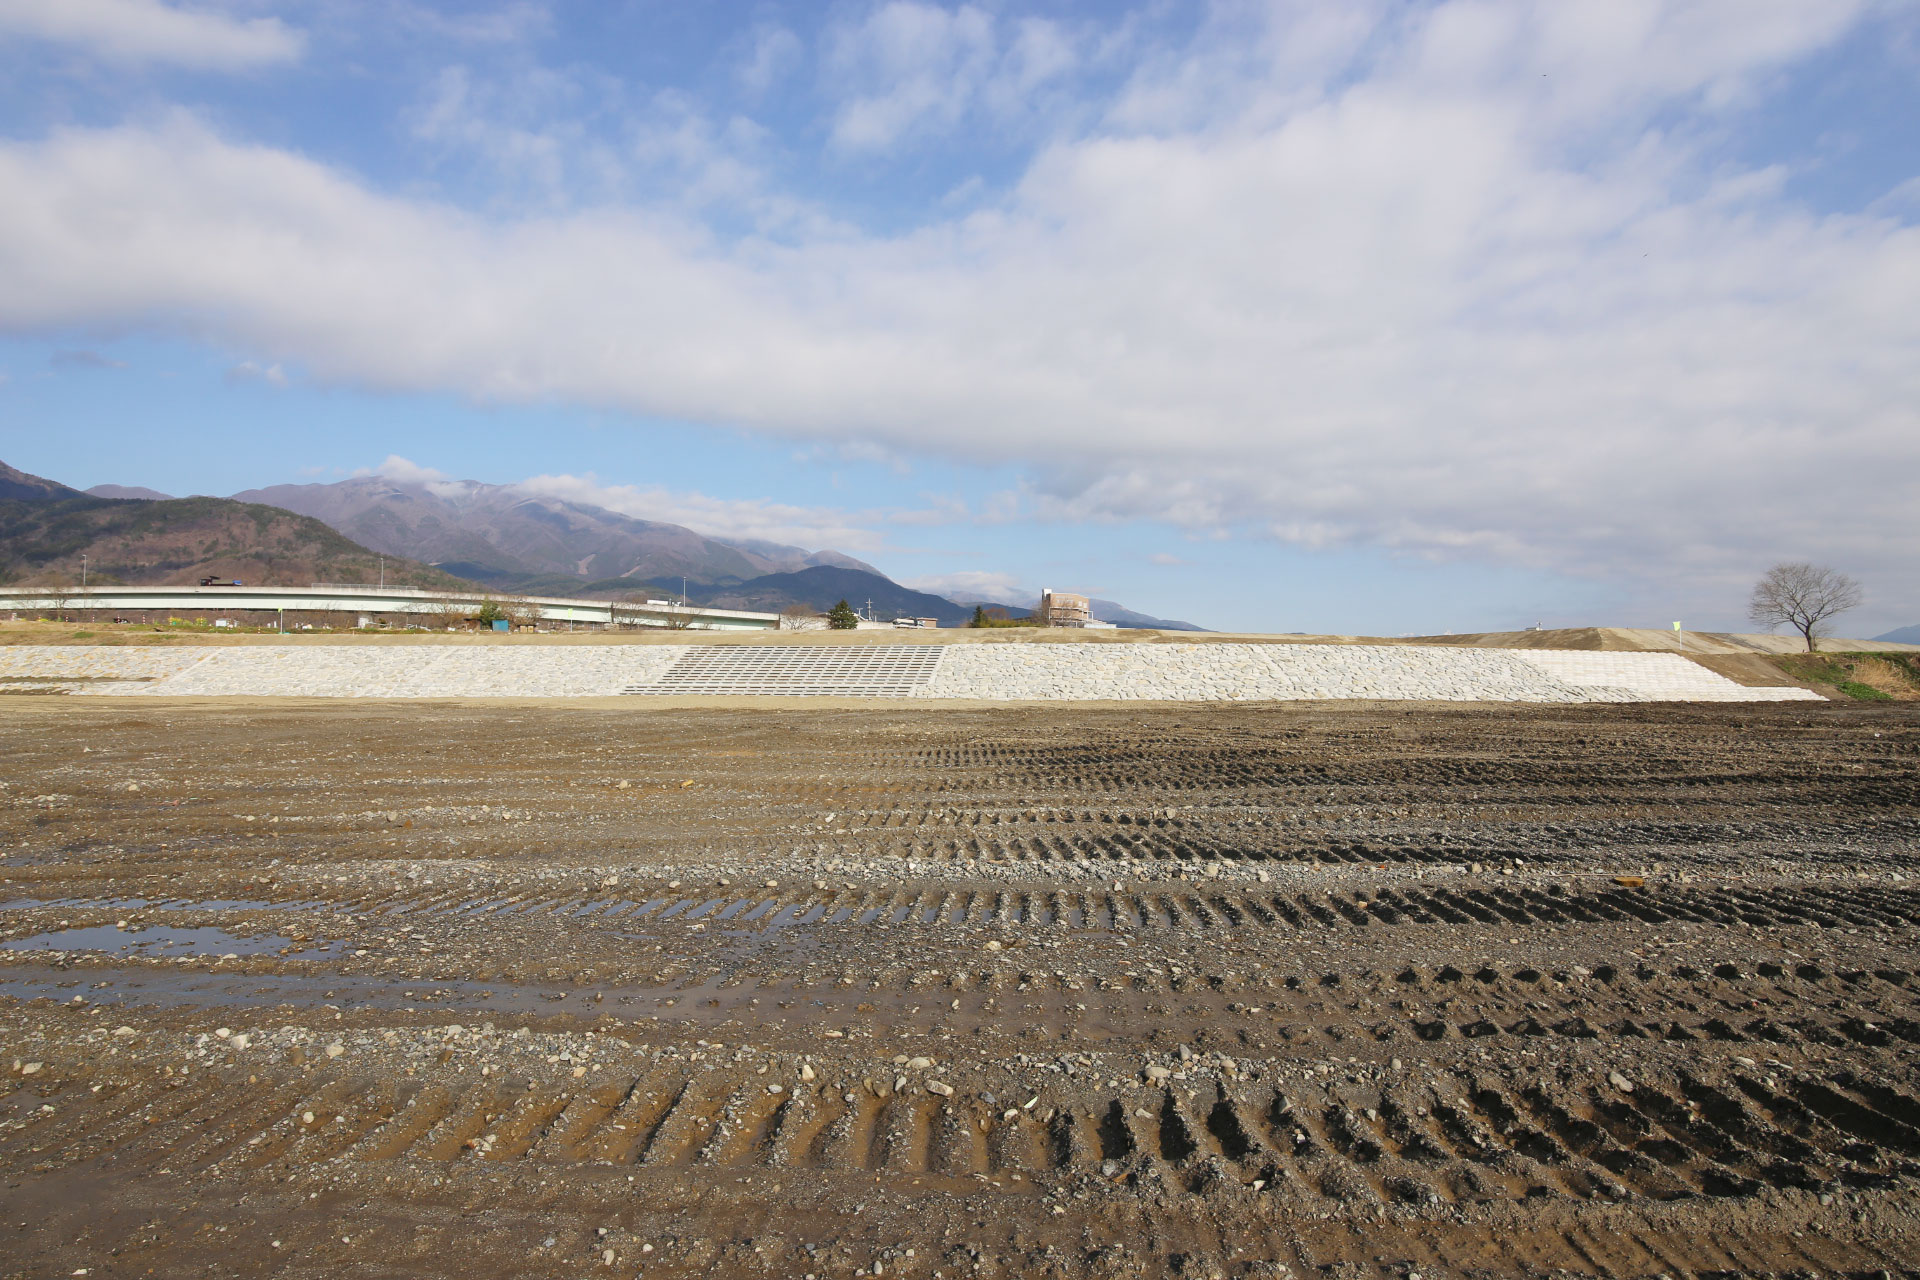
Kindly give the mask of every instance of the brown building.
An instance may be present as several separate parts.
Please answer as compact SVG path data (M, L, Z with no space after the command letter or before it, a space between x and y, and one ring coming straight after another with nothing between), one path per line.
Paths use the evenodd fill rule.
M1043 588L1041 593L1039 615L1046 626L1085 627L1092 621L1089 597L1058 592Z

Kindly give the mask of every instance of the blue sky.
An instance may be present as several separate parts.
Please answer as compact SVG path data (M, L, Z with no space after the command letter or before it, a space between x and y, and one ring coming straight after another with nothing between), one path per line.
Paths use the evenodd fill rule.
M1816 559L1860 577L1870 600L1845 629L1867 634L1920 620L1920 306L1920 9L1890 0L1491 3L781 4L0 1L0 459L63 480L212 493L380 470L523 484L718 533L845 549L916 585L1002 594L1072 587L1219 628L1394 633L1600 623L1739 628L1747 587L1774 560Z

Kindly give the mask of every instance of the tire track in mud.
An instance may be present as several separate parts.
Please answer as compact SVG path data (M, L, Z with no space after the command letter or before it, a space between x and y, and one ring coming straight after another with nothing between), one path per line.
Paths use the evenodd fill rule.
M522 890L464 897L458 892L419 897L372 894L333 901L308 897L243 904L220 900L62 897L0 901L0 912L195 913L211 919L236 910L271 917L319 912L362 922L519 921L548 920L591 929L650 930L663 925L725 924L730 935L818 926L860 925L1058 926L1077 931L1209 931L1481 925L1534 927L1573 924L1618 924L1901 929L1920 924L1920 887L1773 885L1710 887L1662 885L1657 893L1616 887L1570 890L1559 883L1490 885L1478 878L1458 884L1424 880L1387 882L1378 888L1304 893L1237 885L1204 892L1170 886L1152 892L1091 890L1078 885L1048 890L934 885L802 897L666 894L644 900Z
M814 1068L840 1085L770 1087L762 1074L668 1068L581 1083L438 1077L431 1083L351 1072L285 1080L239 1092L216 1075L145 1090L62 1091L61 1120L7 1134L3 1150L26 1149L64 1165L94 1160L176 1171L231 1166L291 1171L303 1166L476 1161L705 1171L716 1179L740 1167L875 1173L888 1177L1095 1179L1203 1196L1222 1178L1267 1195L1424 1208L1548 1197L1608 1201L1754 1197L1773 1187L1824 1193L1920 1185L1920 1097L1870 1072L1849 1070L1831 1078L1761 1068L1687 1068L1661 1080L1643 1073L1626 1089L1603 1081L1513 1080L1475 1069L1438 1070L1412 1079L1318 1079L1274 1066L1131 1086L1117 1094L1061 1082L1032 1085L1033 1101L1002 1099L962 1081L948 1097L896 1087L867 1063Z
M40 1271L71 1274L71 1240L112 1239L132 1271L212 1266L217 1225L257 1222L315 1274L365 1266L570 1278L604 1271L729 1280L813 1273L1081 1280L1225 1277L1804 1274L1862 1277L1904 1266L1920 1210L1920 883L1920 725L1906 709L1793 708L1267 709L749 715L336 710L232 714L249 750L212 766L176 751L184 713L147 710L0 734L32 785L0 794L0 945L66 929L215 930L268 948L0 952L0 1158L29 1227L9 1242ZM144 1205L122 1230L84 1215L119 1198Z

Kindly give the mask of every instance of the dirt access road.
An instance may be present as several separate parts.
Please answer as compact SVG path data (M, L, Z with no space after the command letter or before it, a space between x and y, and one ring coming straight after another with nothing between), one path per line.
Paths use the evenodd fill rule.
M11 697L0 734L0 1274L22 1276L937 1277L1914 1274L1919 1176L1920 710L1909 706L1425 706L1369 704L855 711L355 704L212 707Z

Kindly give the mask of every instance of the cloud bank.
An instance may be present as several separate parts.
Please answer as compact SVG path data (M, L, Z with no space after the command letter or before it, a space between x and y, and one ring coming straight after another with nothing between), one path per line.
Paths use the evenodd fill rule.
M234 19L210 10L176 7L154 0L0 0L0 36L25 37L76 48L106 61L128 64L160 64L207 71L237 71L293 61L301 56L303 36L275 18Z
M901 583L914 589L946 597L960 603L984 602L1033 608L1038 602L1038 593L1022 584L1017 575L998 571L970 570L905 578Z
M800 546L806 549L875 550L884 544L872 527L886 519L884 512L850 512L831 507L788 504L762 499L722 499L698 492L627 484L604 484L594 475L542 474L506 485L530 494L595 506L637 519L678 524L710 536L745 541L763 541ZM448 473L392 453L376 466L355 468L353 477L379 477L402 484L417 485L449 498L465 496L477 482L451 477Z
M723 499L696 492L670 490L660 486L606 485L593 475L539 475L518 482L516 487L537 494L602 507L634 518L682 525L708 535L738 540L775 542L814 550L829 548L847 552L880 550L886 543L873 526L885 517L878 512L850 512L835 508L782 503L763 499Z
M1834 44L1861 20L1861 5L1747 1L1369 5L1227 6L1182 49L1142 52L1090 123L1040 146L1011 187L972 210L885 235L803 218L788 235L724 235L677 203L614 202L539 215L491 216L377 188L352 174L185 117L0 143L0 327L17 334L122 325L197 336L324 381L507 401L564 400L691 422L1027 469L1031 482L999 505L1031 519L1167 521L1191 530L1252 529L1305 545L1363 544L1564 570L1728 585L1775 557L1828 559L1901 590L1920 586L1900 539L1920 501L1920 234L1896 200L1856 213L1816 213L1785 197L1783 170L1730 166L1715 143L1788 67ZM1017 80L1016 42L1042 38L970 10L892 4L840 38L849 87L831 117L830 147L881 150L963 122L971 102ZM772 518L762 536L859 548L852 533L805 532ZM1082 53L1034 44L1035 67L1066 67ZM711 528L715 521L647 506L645 514Z

